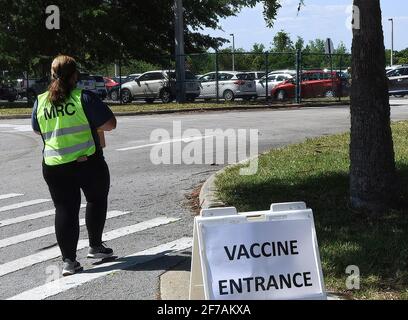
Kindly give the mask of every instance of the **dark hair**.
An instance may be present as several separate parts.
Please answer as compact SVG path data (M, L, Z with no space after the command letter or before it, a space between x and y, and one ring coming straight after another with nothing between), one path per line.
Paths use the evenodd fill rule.
M78 72L77 69L77 65L75 59L69 56L61 55L54 59L52 63L51 70L52 81L49 87L49 99L51 104L55 105L63 103L70 95L72 90L76 87L76 83L73 83L72 78L74 74Z

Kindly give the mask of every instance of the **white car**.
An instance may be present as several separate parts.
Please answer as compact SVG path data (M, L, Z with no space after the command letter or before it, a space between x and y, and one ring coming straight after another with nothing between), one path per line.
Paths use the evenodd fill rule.
M247 71L249 72L244 72L250 75L251 79L256 80L263 79L261 78L265 77L266 73L265 71Z
M176 97L176 74L174 70L158 70L144 73L139 77L132 81L122 84L122 101L125 103L129 103L136 99L143 99L148 103L152 103L157 99L161 99L163 103L171 103ZM186 99L191 102L195 100L200 94L200 85L196 77L190 71L186 71L185 75L186 81Z
M249 80L252 78L247 73L231 71L220 71L218 74L218 95L226 101L233 101L237 98L242 98L245 100L249 100L257 96L256 91L256 85L254 80ZM207 99L217 98L217 87L216 72L210 72L199 78L201 85L201 91L200 98Z
M256 86L257 96L260 97L266 97L266 93L268 89L269 92L268 96L270 96L271 91L275 86L280 84L288 80L293 78L293 76L287 73L278 73L276 74L269 74L268 79L268 84L265 77L259 80L256 80Z

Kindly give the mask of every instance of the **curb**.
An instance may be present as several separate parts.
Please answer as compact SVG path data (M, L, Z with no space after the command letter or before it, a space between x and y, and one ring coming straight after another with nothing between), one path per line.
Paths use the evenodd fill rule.
M228 107L224 107L216 108L218 107L202 108L176 109L162 110L149 111L131 112L114 112L115 116L121 117L122 116L139 116L161 114L188 113L195 112L217 111L221 111L260 110L264 109L279 110L288 110L304 108L315 107L317 108L322 107L327 107L348 106L350 103L338 103L328 104L320 103L316 104L308 103L303 104L298 104L276 105L257 105L253 106L239 105ZM30 119L31 115L26 114L24 115L16 115L0 116L0 120L25 119Z

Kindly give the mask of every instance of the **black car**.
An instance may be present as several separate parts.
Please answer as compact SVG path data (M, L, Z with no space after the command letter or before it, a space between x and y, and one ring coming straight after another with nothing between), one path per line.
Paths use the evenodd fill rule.
M406 66L401 66L393 69L387 72L387 76L389 80L389 94L392 95L399 97L403 97L408 94L408 65Z
M6 100L10 102L15 102L13 101L17 100L18 94L17 90L15 88L10 85L2 84L0 84L0 100Z

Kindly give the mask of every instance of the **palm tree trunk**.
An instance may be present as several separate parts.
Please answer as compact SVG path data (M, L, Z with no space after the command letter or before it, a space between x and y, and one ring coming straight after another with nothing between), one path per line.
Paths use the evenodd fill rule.
M352 64L351 115L351 133L350 156L351 161L350 176L350 182L351 202L353 207L378 211L390 206L397 197L399 189L396 180L395 160L390 122L390 108L388 92L388 84L385 69L386 64L380 0L354 0L354 5L360 9L360 29L353 29Z

